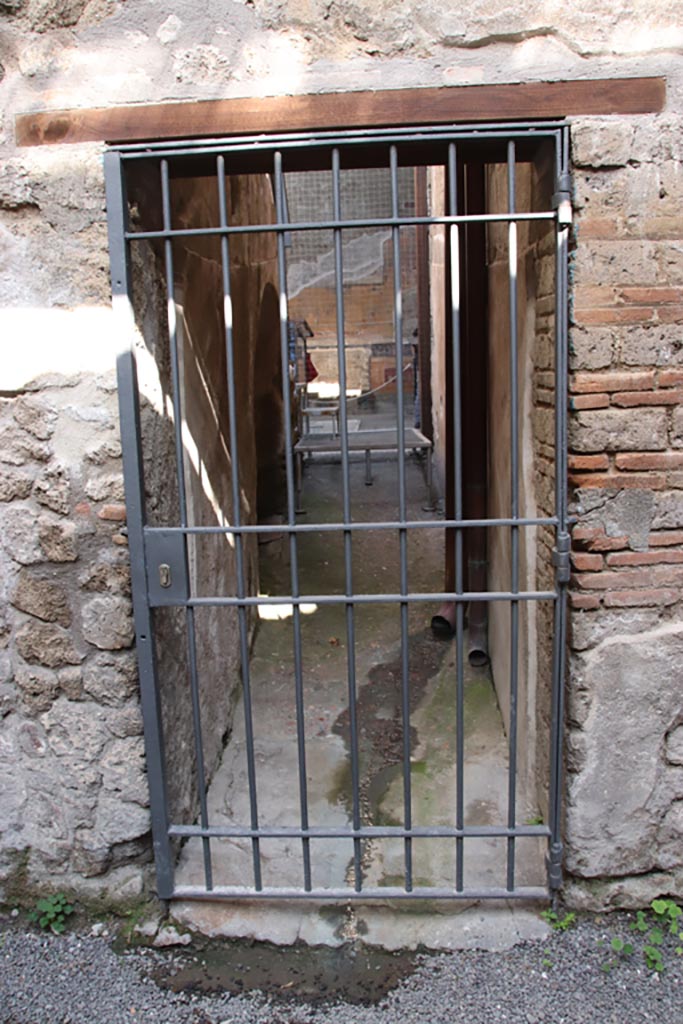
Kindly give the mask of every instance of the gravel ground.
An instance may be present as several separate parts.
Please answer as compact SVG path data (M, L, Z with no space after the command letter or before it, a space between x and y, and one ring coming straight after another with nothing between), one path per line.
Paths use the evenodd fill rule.
M180 954L137 949L118 955L107 938L73 932L58 936L30 933L13 925L0 932L0 1021L4 1024L121 1024L135 1020L147 1024L318 1024L459 1024L636 1024L653 1021L673 1023L682 1019L683 958L676 955L671 938L663 948L665 971L659 975L647 971L640 949L605 972L603 967L613 956L609 944L615 934L631 941L627 915L583 921L564 933L555 933L542 943L526 943L504 953L470 951L417 957L417 968L376 1005L353 1005L339 1001L314 1004L298 1000L283 1001L259 993L231 996L224 992L208 995L173 993L152 979L151 972L172 972Z

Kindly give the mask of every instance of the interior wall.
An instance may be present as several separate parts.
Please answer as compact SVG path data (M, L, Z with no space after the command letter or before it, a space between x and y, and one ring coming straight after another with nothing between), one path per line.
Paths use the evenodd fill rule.
M521 516L553 515L552 452L547 431L547 412L552 419L553 392L547 380L547 367L538 366L541 343L552 330L554 303L552 227L542 223L520 222L517 228L517 328L518 350L519 510ZM489 430L490 434L488 516L504 518L511 514L510 306L508 225L491 223L488 236L489 288ZM518 771L528 793L537 792L541 810L545 811L544 781L547 777L547 744L537 743L537 737L549 736L546 718L549 710L550 662L552 647L552 603L519 602L518 699ZM511 651L510 646L511 611L509 602L491 602L489 612L489 645L494 683L506 730L510 728ZM520 589L551 589L549 544L552 540L536 527L520 529ZM544 159L536 164L517 165L516 204L519 210L549 209L552 190L552 164ZM511 589L511 530L503 527L489 530L489 588L494 591ZM505 166L491 166L488 176L488 202L490 213L507 210L507 175Z
M213 526L234 523L221 253L217 237L203 236L174 243L174 280L180 362L183 448L189 525ZM276 247L275 236L231 236L230 257L241 522L257 523L261 509L281 506L283 441ZM144 423L146 485L155 525L178 523L179 510L175 471L165 274L161 256L150 249L136 261L136 299L144 343L138 362L143 365L143 393L148 392ZM195 745L188 676L185 610L166 609L155 612L159 677L169 792L173 821L192 821L198 813ZM219 763L240 683L239 632L235 608L200 608L194 611L204 760L207 783ZM234 538L214 535L189 539L188 554L192 593L203 595L237 593ZM172 182L173 227L201 227L218 224L217 188L214 179L180 179ZM266 177L247 176L227 180L230 223L267 222L273 219L272 193ZM258 592L257 537L244 537L244 581L247 594ZM137 209L145 212L146 224L159 219L151 193L140 182L135 193ZM152 296L154 315L141 314Z
M431 370L433 440L433 461L435 476L441 494L445 494L446 420L446 242L445 228L439 224L429 227L430 302L431 320L431 343L432 347ZM445 170L441 165L428 168L428 205L430 216L442 216L445 212Z

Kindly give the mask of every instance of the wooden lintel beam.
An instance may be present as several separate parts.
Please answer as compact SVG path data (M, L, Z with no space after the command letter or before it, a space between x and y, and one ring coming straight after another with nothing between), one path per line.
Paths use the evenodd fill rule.
M289 96L177 102L27 113L16 116L16 141L20 146L101 141L113 143L303 130L516 120L584 115L657 113L663 109L665 98L665 78L650 77L577 80L334 93Z

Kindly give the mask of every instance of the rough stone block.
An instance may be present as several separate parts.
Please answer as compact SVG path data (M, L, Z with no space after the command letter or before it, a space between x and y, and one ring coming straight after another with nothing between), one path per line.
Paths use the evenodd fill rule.
M611 636L629 634L633 636L656 627L660 620L659 612L640 609L626 610L616 612L603 612L596 614L578 613L571 616L571 645L574 650L584 651L596 646Z
M680 407L673 410L672 419L672 426L671 443L674 448L679 448L683 447L683 407Z
M683 360L683 339L679 328L669 325L656 325L648 326L634 325L626 328L621 335L619 349L621 361L628 366L664 366L680 364Z
M29 497L33 486L33 478L28 471L22 471L4 468L0 470L0 501L5 502L11 501L17 499L24 499Z
M83 675L80 668L72 666L58 670L57 674L61 693L70 700L79 700L83 699Z
M121 800L136 803L144 807L149 806L149 796L146 773L144 741L140 735L115 740L110 744L100 761L102 773L102 785L105 790L118 793Z
M634 637L627 633L608 638L584 658L584 686L592 695L592 711L584 729L585 761L580 773L569 777L567 811L568 868L572 873L586 877L625 875L650 871L658 866L656 838L662 814L672 803L665 762L651 753L662 749L667 730L680 712L679 676L683 650L683 627L674 623Z
M20 610L47 622L55 622L65 627L69 627L71 620L71 614L66 591L63 586L45 579L37 578L25 569L20 572L17 584L12 597L12 604Z
M629 546L635 551L647 551L648 540L654 514L654 495L648 490L622 490L615 494L605 491L595 490L595 492L579 492L582 509L581 528L596 527L609 538L613 538L618 546L623 547L623 538L628 538ZM599 538L589 545L592 551L606 550L606 547L599 548Z
M660 826L657 837L657 866L663 869L679 868L683 864L683 845L680 840L683 835L683 800L676 800L669 807Z
M121 654L99 653L87 660L83 672L83 685L86 692L95 700L104 705L122 705L137 692L138 684L137 668L134 653L126 652Z
M666 758L669 763L675 765L683 765L683 725L678 725L669 732L666 739Z
M579 412L572 416L570 422L570 447L577 452L625 451L634 450L648 451L665 449L668 445L667 432L667 412L662 409L642 409L635 415L629 409L603 409Z
M78 577L78 582L83 589L90 592L102 592L130 596L131 590L130 570L127 564L112 564L108 562L99 562L87 567Z
M62 465L51 465L45 471L36 481L34 488L34 496L39 503L57 513L65 515L69 512L71 501L71 487L69 473L66 467Z
M121 458L121 445L119 440L115 438L110 438L96 442L87 449L85 453L85 458L94 465L105 465L109 460Z
M16 466L21 466L34 461L45 462L52 456L52 447L46 442L40 441L28 432L11 423L0 424L0 462Z
M106 474L89 479L85 484L84 489L87 497L94 501L99 501L122 502L125 496L123 478L121 474Z
M609 367L612 361L615 334L613 330L605 328L582 329L578 327L572 327L570 334L570 365L572 370L595 370Z
M101 796L98 805L94 829L94 834L101 843L108 846L136 839L147 834L150 829L150 815L148 810L135 803L124 803L118 795L112 795L104 791Z
M17 649L26 662L33 664L38 664L51 668L80 664L85 657L76 648L70 634L54 623L38 622L27 622L16 633Z
M0 543L7 553L13 560L22 565L36 564L44 559L38 543L37 515L30 507L23 505L10 505L0 515Z
M573 259L573 284L594 286L655 285L659 283L661 278L656 259L656 244L643 239L595 240L581 243L581 220L579 216L578 225L579 244Z
M76 526L72 523L55 521L42 517L38 524L38 537L43 554L46 560L58 563L74 562L78 557L78 542Z
M54 754L79 764L84 762L95 769L90 784L96 789L98 778L97 761L109 736L104 711L90 702L73 702L60 695L54 703L50 711L43 715L41 721L45 729L49 746Z
M678 528L683 527L683 494L677 490L656 495L655 512L652 521L652 530Z
M57 674L50 669L25 666L19 666L15 672L15 681L25 701L34 712L43 712L48 710L57 696L59 689Z
M41 441L46 441L50 439L54 432L58 414L54 406L49 405L40 398L33 396L22 396L15 401L13 407L13 415L16 422L25 430Z
M572 125L571 134L571 143L572 159L575 165L581 167L605 168L625 166L630 158L633 141L633 128L629 122L619 118L595 118Z
M87 642L103 650L115 650L132 646L134 636L131 602L123 597L105 595L93 597L82 606L82 623L83 635Z
M141 709L137 700L132 700L123 707L117 709L108 719L109 729L114 736L121 738L129 736L142 735L143 731L143 722Z

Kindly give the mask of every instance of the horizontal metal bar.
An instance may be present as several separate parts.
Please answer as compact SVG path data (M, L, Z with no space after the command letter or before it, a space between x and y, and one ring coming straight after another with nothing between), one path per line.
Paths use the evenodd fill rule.
M212 596L192 597L186 601L178 600L177 606L202 607L235 606L285 605L299 606L303 604L331 605L338 604L376 604L410 602L456 602L465 603L473 601L554 600L558 597L556 591L528 591L524 592L500 591L485 591L483 592L437 592L400 594L394 593L340 595L326 594L305 594L297 597L289 596L270 596L266 595L241 598ZM176 606L175 602L169 602L167 606Z
M179 533L196 535L213 534L268 534L327 532L363 531L374 530L471 528L519 526L556 526L558 522L557 517L538 517L532 518L450 519L424 520L351 522L346 524L341 522L328 523L264 524L213 526L193 526L145 527L145 536L160 533Z
M354 129L347 132L331 131L289 133L277 135L258 135L224 138L185 140L180 146L170 141L154 143L138 142L108 147L121 155L123 161L150 158L158 153L169 156L185 156L212 155L218 152L231 153L255 150L260 152L293 148L312 148L367 144L373 142L388 146L393 143L431 142L469 140L506 140L510 138L531 139L553 138L560 134L564 121L544 122L515 122L508 126L492 123L466 128L458 124L403 128Z
M130 231L125 234L126 241L138 241L209 236L218 236L272 233L289 233L295 231L317 231L366 228L381 228L446 225L465 223L505 223L521 221L556 221L557 210L546 211L510 213L478 214L429 217L399 217L293 222L278 221L274 223L159 230L153 231Z
M168 835L186 838L301 838L318 839L358 838L363 839L388 838L444 838L549 837L551 833L549 826L519 824L514 827L489 825L456 827L446 826L416 826L409 828L402 826L362 826L356 829L350 824L346 826L329 827L265 826L253 829L248 826L212 826L203 829L200 825L169 825Z
M417 900L421 899L484 900L528 900L549 901L548 889L540 887L521 887L511 890L500 888L465 888L461 890L433 887L416 887L409 891L394 887L369 888L358 891L351 888L335 889L313 889L309 891L298 889L265 887L258 891L242 887L217 886L209 892L198 887L182 886L176 889L171 898L179 900L230 900L241 899L272 900L291 899L323 901L329 900L347 903L352 899L356 902L367 900Z

